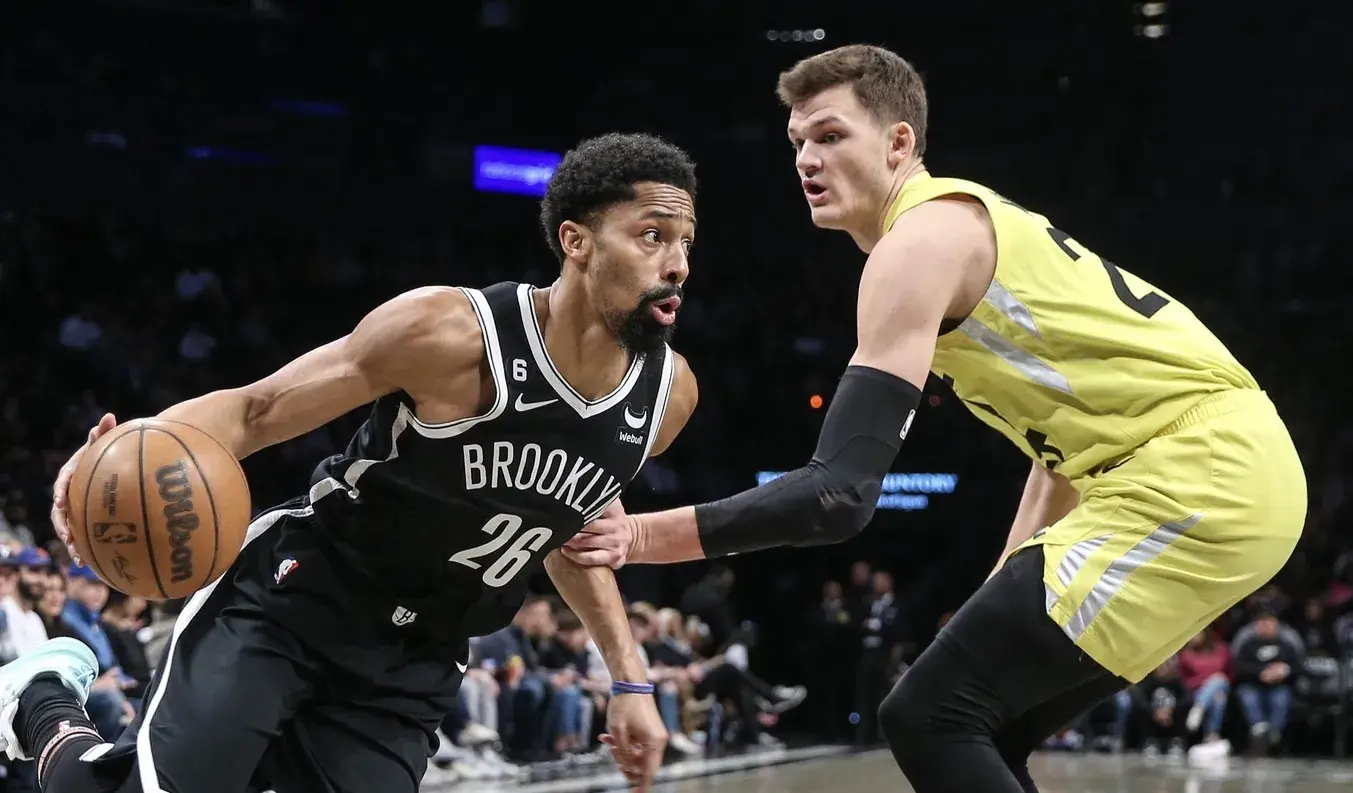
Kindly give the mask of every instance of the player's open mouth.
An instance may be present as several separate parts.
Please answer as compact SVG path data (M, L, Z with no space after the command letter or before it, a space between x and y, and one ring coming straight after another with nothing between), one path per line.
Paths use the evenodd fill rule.
M827 201L828 189L815 182L808 180L803 180L803 187L804 193L810 205L815 206L819 206Z
M662 300L656 301L649 305L655 319L662 325L671 325L675 323L676 319L676 315L682 301L680 297L674 296Z

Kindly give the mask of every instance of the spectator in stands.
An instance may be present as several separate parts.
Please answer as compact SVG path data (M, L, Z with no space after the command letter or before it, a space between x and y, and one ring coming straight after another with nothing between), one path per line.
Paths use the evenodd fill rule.
M0 496L0 542L24 547L37 545L32 529L28 524L28 512L26 496L22 489L14 489L6 496Z
M1229 755L1229 743L1221 738L1221 731L1228 701L1231 683L1229 674L1230 652L1226 644L1220 641L1209 627L1193 637L1178 655L1181 677L1192 702L1186 721L1186 728L1191 734L1203 730L1203 745L1218 744L1203 751Z
M503 690L500 700L499 723L511 758L526 762L533 762L549 758L546 748L545 717L551 703L553 688L549 679L543 672L534 642L549 638L556 631L550 600L539 595L527 598L510 626L480 639L479 650L484 666L495 673Z
M100 615L101 623L111 645L116 664L122 671L126 679L123 692L135 710L140 710L142 697L151 677L150 666L145 647L138 636L144 625L144 617L148 603L143 597L129 596L117 591L110 591L107 602Z
M1164 750L1172 757L1182 757L1184 753L1185 719L1188 703L1188 695L1181 676L1177 657L1171 657L1134 687L1140 712L1143 716L1143 754L1149 757L1158 755Z
M683 657L674 653L677 663L667 663L667 647L658 636L659 612L649 604L635 603L630 610L630 627L642 658L648 670L649 678L656 686L655 695L662 718L669 733L669 745L673 750L687 755L698 754L700 749L682 730L682 691L691 691L692 687ZM598 649L591 642L587 646L589 670L598 670L593 679L604 680L609 686L609 674L601 674L605 667Z
M1231 653L1234 660L1235 688L1250 730L1249 753L1256 755L1266 754L1272 746L1279 743L1290 711L1296 674L1302 667L1304 653L1300 637L1292 628L1281 623L1274 611L1265 610L1239 632L1232 642Z
M820 710L824 718L824 731L829 741L847 738L852 691L851 682L857 661L853 650L855 633L854 618L848 607L843 588L838 581L827 581L823 588L821 601L809 617L808 624L813 634L813 641L804 643L812 653L803 666L812 671L816 691L821 691Z
M855 676L856 684L855 710L859 719L856 740L859 745L868 746L879 742L877 711L890 687L891 670L901 656L901 630L900 611L893 592L893 580L891 574L882 570L874 572L872 580L873 593L861 616L861 653Z
M590 733L591 720L583 717L584 704L590 713L592 706L590 700L585 700L581 682L588 670L587 634L581 621L573 612L565 610L556 616L557 629L552 639L541 652L541 664L553 685L554 695L547 716L546 732L553 740L555 753L561 755L586 751L591 735L583 733L585 725Z
M47 589L46 570L51 562L44 552L32 547L25 547L18 553L0 559L5 574L13 582L14 590L5 596L0 606L4 610L10 642L14 651L19 654L25 653L49 639L42 617L36 610Z
M101 613L109 599L110 589L88 566L72 565L67 569L67 595L59 620L65 626L67 634L83 642L93 650L99 664L100 676L86 704L86 709L102 736L107 740L114 740L125 726L136 714L124 691L138 687L138 682L124 673L113 650L113 645L101 622Z
M738 622L730 604L730 597L735 581L735 575L730 568L715 564L700 580L688 587L681 599L679 607L684 614L697 616L709 627L713 644L721 645L731 640L738 628Z
M1328 619L1324 602L1319 598L1314 597L1307 599L1300 619L1294 627L1302 640L1306 657L1333 658L1340 656L1340 650L1335 631L1333 619Z

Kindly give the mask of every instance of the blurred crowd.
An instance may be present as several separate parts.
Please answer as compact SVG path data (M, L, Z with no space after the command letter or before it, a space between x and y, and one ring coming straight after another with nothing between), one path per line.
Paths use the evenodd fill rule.
M465 779L519 776L525 766L587 766L605 758L597 737L603 732L611 681L601 655L577 617L554 596L531 596L509 627L472 641L471 657L457 708L445 722L434 763ZM748 667L755 634L742 624L730 629L726 599L735 575L726 568L716 568L688 589L680 602L692 612L635 601L628 606L629 624L656 691L657 706L669 733L669 753L674 757L716 754L731 750L783 748L784 744L769 731L779 722L779 715L802 704L808 691L802 686L770 685ZM700 615L713 618L713 626Z
M227 13L228 3L53 3L0 9L0 398L0 655L7 659L42 636L75 635L95 647L102 669L93 706L101 730L112 732L134 711L175 609L111 593L54 545L47 515L55 472L103 412L144 417L186 397L255 379L309 348L343 335L377 302L427 282L479 286L507 279L549 284L558 269L537 237L534 201L471 190L469 147L481 142L561 150L581 136L617 129L660 131L691 150L701 167L701 229L676 343L701 380L701 405L671 451L647 465L624 499L635 510L717 498L752 484L755 471L795 467L811 451L820 418L808 397L830 394L851 352L859 251L808 226L771 91L776 71L807 52L707 38L734 34L721 4L689 4L693 30L704 12L715 23L683 40L614 38L559 59L551 4L509 4L524 21L492 46L446 46L446 26L291 12L285 0ZM1158 43L1136 40L1110 3L1052 19L1017 5L990 7L986 33L969 29L943 4L917 8L903 41L932 90L931 169L988 183L1190 306L1256 375L1290 425L1308 473L1311 509L1299 550L1273 584L1232 611L1146 681L1095 709L1051 745L1164 754L1339 750L1353 635L1353 432L1337 388L1337 370L1351 351L1343 327L1353 246L1341 230L1353 204L1348 105L1328 102L1351 73L1346 19L1306 20L1288 6L1261 17L1200 20ZM772 744L789 731L872 745L876 703L996 562L1028 465L933 381L902 456L909 469L956 471L960 489L927 512L879 512L873 529L848 545L731 559L727 568L621 570L633 628L648 657L674 752ZM606 676L576 619L541 586L510 628L477 641L459 708L445 723L438 761L447 775L506 776L543 763L587 764L604 721ZM365 414L360 412L245 461L256 511L304 491L314 462L342 447ZM682 101L671 101L670 60L651 56L660 44L680 56ZM1230 64L1254 60L1254 40L1263 40L1263 73L1236 82ZM1246 118L1266 108L1261 157ZM692 56L688 41L725 45L719 57ZM577 91L539 91L540 73ZM812 682L806 694L765 680ZM859 40L886 36L872 19ZM477 36L474 3L461 20Z

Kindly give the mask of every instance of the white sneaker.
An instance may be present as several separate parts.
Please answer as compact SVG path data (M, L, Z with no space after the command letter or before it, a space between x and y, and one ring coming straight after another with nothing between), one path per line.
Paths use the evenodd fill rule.
M681 733L673 733L669 735L669 746L674 750L681 754L689 756L693 755L697 755L701 753L701 749L692 739Z
M481 724L470 722L460 732L458 736L460 746L474 747L486 744L490 744L498 741L500 736L497 732Z
M1188 759L1191 764L1210 764L1226 760L1231 755L1231 745L1229 740L1221 739L1196 744L1188 750Z
M1204 717L1204 712L1202 707L1198 705L1194 705L1187 714L1186 725L1188 732L1193 733L1197 732L1201 725Z
M62 637L47 641L0 669L0 748L13 760L28 760L22 749L13 724L18 709L20 697L36 677L46 674L55 674L65 687L75 694L80 705L84 705L98 672L98 662L92 650L85 644L73 639Z

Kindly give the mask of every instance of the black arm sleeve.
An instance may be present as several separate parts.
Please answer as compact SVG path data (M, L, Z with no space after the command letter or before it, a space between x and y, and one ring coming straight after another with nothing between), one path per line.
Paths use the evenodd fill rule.
M707 558L783 545L806 546L841 542L859 533L872 517L881 491L882 480L894 461L912 421L922 392L905 380L873 368L850 365L843 376L824 421L814 456L808 464L767 484L718 501L696 506L695 511L702 547Z

